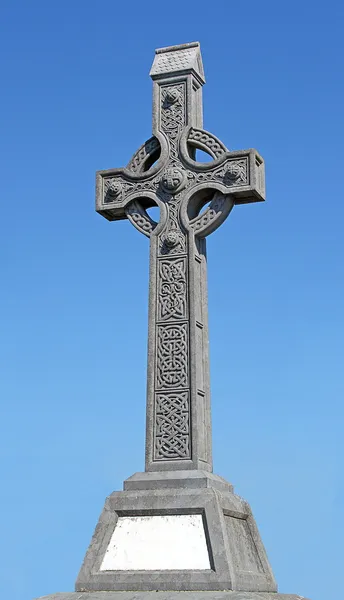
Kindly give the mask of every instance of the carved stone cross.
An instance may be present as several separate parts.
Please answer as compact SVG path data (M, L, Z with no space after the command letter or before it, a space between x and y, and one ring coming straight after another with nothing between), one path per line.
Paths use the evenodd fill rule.
M97 173L96 198L96 210L109 220L128 219L142 233L150 238L150 274L146 454L146 471L198 469L212 471L207 309L206 254L206 236L213 232L227 217L234 205L264 200L264 162L255 150L229 152L219 139L202 129L202 86L205 82L199 43L192 43L157 50L150 74L154 83L153 114L153 137L140 147L126 168L106 170ZM210 154L213 160L207 164L195 161L196 149L200 149ZM151 219L146 210L153 206L160 207L160 219L158 223Z

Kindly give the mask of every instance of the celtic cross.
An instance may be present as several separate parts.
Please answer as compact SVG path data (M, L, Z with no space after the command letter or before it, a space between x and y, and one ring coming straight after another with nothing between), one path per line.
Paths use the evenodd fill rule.
M198 469L212 471L208 342L206 263L206 236L213 232L227 217L234 205L264 200L264 162L255 150L229 152L219 139L202 129L202 86L205 82L199 43L192 43L157 50L150 74L153 80L153 135L134 155L126 168L106 170L97 173L96 198L96 210L110 221L127 218L141 232L150 238L150 274L146 452L146 471ZM214 160L206 163L196 162L196 148L207 152ZM158 224L149 216L147 209L154 206L160 207L160 218Z

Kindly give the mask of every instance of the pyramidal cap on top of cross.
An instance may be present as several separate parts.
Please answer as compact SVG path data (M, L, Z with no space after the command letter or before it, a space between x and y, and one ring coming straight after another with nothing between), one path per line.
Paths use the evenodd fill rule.
M193 74L202 86L205 82L205 79L199 41L156 49L153 63L150 74L153 80L179 75L188 74Z

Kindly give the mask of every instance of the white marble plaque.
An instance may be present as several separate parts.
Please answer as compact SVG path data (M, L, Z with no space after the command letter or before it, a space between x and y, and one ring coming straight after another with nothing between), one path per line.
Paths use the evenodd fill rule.
M100 571L125 570L160 570L211 569L202 516L197 514L195 515L172 515L119 517L114 531L100 567Z

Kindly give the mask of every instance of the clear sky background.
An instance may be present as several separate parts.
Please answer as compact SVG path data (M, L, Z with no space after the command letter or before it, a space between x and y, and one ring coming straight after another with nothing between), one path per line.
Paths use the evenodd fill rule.
M236 207L224 225L208 239L209 292L214 462L214 471L234 483L236 491L251 503L281 592L296 593L315 600L337 600L343 595L343 389L344 203L343 192L343 47L344 8L340 1L157 2L17 1L3 3L1 14L1 246L1 413L0 598L27 600L58 591L71 591L107 494L122 488L123 479L144 468L144 446L148 277L148 241L127 222L109 223L94 212L94 171L126 164L135 150L151 135L151 81L148 74L157 47L200 40L207 81L204 91L204 126L232 149L256 147L266 160L267 203Z

